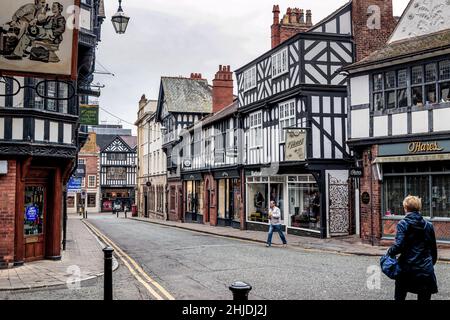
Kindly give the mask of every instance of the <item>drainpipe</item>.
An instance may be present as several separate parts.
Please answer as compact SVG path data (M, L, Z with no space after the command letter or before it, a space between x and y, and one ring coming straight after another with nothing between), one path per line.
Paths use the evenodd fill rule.
M368 157L370 169L370 213L371 219L370 217L371 223L371 245L374 246L375 244L374 237L374 233L373 208L373 171L372 160L373 160L372 156L372 152L369 148Z

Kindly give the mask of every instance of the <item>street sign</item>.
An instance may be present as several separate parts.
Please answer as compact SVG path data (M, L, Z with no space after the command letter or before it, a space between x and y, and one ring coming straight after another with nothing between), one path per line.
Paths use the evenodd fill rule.
M80 178L72 177L69 181L67 187L67 192L73 193L77 193L81 192L81 190L82 178Z

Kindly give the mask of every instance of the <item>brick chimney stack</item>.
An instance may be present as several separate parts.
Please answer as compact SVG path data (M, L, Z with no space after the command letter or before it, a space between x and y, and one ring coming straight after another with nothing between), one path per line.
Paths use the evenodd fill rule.
M353 31L356 47L357 61L362 60L373 52L383 47L387 42L390 36L394 30L398 22L393 15L393 5L392 0L352 0L352 9Z
M280 43L280 32L279 34L280 17L279 19L280 10L278 5L274 5L273 10L273 14L274 18L273 20L273 24L271 27L272 33L271 37L272 41L272 48L276 46Z
M312 15L311 10L307 10L306 17L306 22L305 19L304 9L294 8L287 8L286 13L280 21L280 10L278 5L274 5L273 10L273 24L271 27L271 35L272 49L290 38L298 33L307 31L312 25Z
M190 78L190 79L199 80L203 80L202 74L200 73L191 73Z
M230 66L225 66L219 65L219 71L217 72L213 81L213 113L219 112L226 107L232 104L234 99L233 90L233 75L230 69Z

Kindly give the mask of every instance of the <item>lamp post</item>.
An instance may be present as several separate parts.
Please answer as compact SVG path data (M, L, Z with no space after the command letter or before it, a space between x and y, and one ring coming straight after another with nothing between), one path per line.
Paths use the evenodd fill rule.
M117 34L124 34L126 31L130 18L131 17L126 16L121 6L122 0L119 0L119 7L117 13L111 18L114 27Z

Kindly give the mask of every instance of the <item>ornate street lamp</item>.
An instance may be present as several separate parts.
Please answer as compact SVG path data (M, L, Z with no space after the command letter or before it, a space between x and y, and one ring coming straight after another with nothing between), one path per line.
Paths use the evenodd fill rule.
M124 14L121 4L123 0L119 0L119 7L117 13L111 18L114 27L117 34L124 34L126 31L130 18Z

